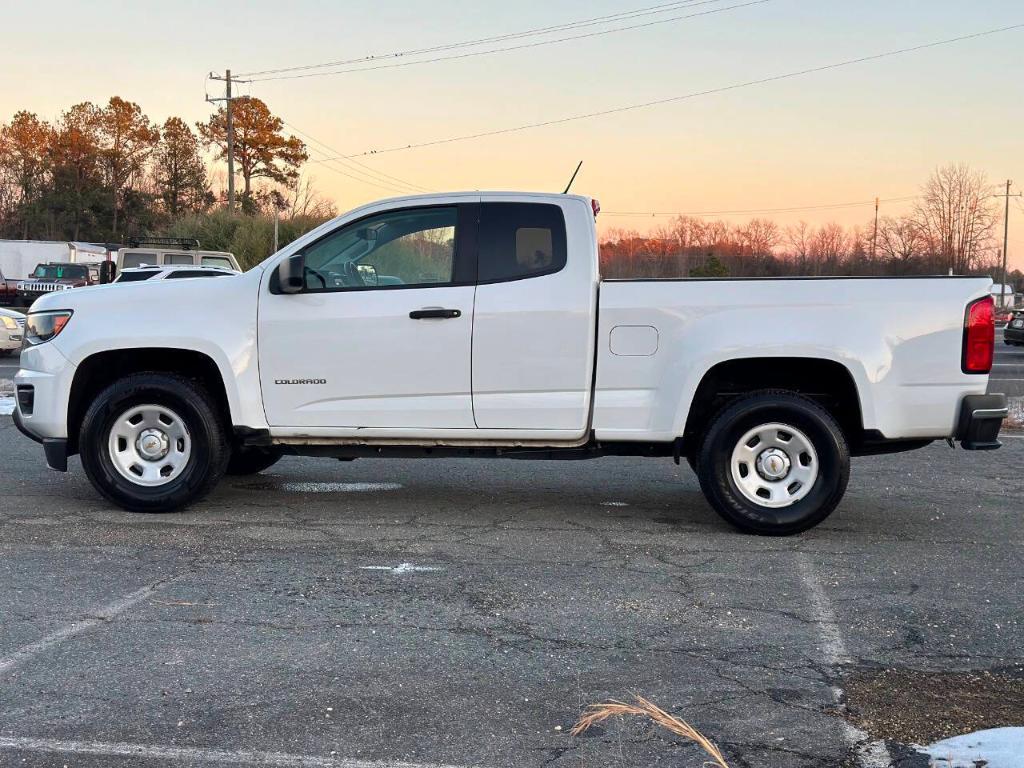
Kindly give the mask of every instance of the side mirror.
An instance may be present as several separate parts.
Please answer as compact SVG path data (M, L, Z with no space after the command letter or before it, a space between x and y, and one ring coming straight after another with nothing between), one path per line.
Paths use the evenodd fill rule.
M379 281L378 274L375 266L370 264L358 264L357 267L358 274L364 286L379 286Z
M104 261L99 266L99 284L107 284L111 283L115 280L117 273L116 263L112 261Z
M278 269L278 275L281 292L285 294L294 294L302 292L305 287L305 259L303 254L297 253L280 262Z

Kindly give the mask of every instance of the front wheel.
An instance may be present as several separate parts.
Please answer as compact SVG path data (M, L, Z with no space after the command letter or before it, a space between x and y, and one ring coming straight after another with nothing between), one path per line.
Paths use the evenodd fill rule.
M743 531L763 535L793 535L817 525L834 510L844 495L848 483L850 466L848 446L843 432L831 414L815 402L796 393L781 391L765 391L750 394L732 402L715 417L707 431L697 455L697 472L702 489L709 502L722 517Z
M110 501L132 512L166 512L175 511L206 496L223 476L230 456L230 449L215 401L201 384L177 375L160 373L138 373L117 381L101 392L86 413L80 433L79 446L83 467L93 486Z

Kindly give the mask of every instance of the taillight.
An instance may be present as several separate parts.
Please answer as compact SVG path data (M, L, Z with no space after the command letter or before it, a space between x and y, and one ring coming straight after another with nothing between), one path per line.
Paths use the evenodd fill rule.
M995 339L994 312L994 302L992 297L985 297L968 305L965 315L963 338L962 372L973 374L986 374L991 372L993 360Z
M592 206L593 212L595 219L596 219L601 210L600 202L596 199L592 199Z

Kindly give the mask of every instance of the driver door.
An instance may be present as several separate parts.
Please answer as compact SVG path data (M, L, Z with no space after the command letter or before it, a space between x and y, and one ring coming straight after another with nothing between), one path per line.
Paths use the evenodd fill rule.
M276 272L261 294L259 313L259 368L266 415L271 428L362 428L429 429L474 428L471 385L471 349L476 255L471 245L475 230L475 205L452 205L392 210L343 225L302 249L306 265L304 290L296 295L276 292Z

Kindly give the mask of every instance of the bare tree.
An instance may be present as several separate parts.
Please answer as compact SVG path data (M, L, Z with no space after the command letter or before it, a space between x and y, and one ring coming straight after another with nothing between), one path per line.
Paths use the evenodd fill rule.
M810 243L810 255L814 263L814 275L820 275L824 269L829 273L834 272L835 268L849 253L851 249L851 242L850 238L842 226L833 222L823 226L815 232Z
M812 230L806 221L801 221L797 224L787 227L784 234L784 240L795 262L798 271L802 272L806 266L811 251Z
M976 266L992 246L992 234L997 215L992 186L982 172L973 170L965 164L959 163L937 168L922 189L922 196L915 209L914 218L931 251L945 265L955 273L966 273Z
M927 240L917 223L910 217L895 218L886 216L879 221L878 238L878 248L883 257L893 264L900 274L908 273L914 263L923 257L927 248Z

